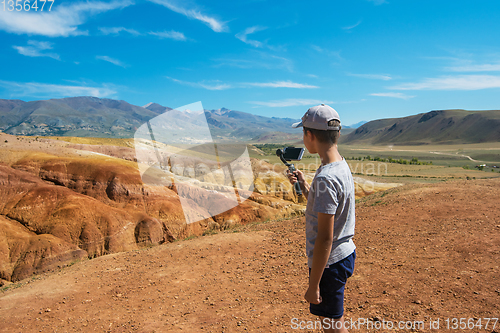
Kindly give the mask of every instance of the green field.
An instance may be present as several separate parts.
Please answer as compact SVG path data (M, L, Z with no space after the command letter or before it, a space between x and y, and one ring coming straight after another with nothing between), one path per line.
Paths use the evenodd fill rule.
M344 156L351 167L353 174L381 182L397 182L401 183L414 182L434 182L452 179L472 179L500 177L500 143L486 143L482 144L446 145L396 146L392 147L377 146L339 145L339 152ZM288 145L268 144L266 145L249 145L250 157L262 159L272 164L281 162L275 154L276 148ZM294 163L299 169L313 171L319 166L320 162L319 158L306 152L302 160ZM400 160L398 164L373 160ZM478 170L475 166L485 164L484 170ZM413 160L415 164L408 164Z
M381 182L395 182L399 183L418 182L434 182L452 179L466 179L495 178L500 177L500 143L484 143L480 144L446 145L392 146L339 145L339 151L346 159L349 164L354 175ZM269 163L283 166L282 162L276 155L276 149L286 147L290 144L271 143L259 144L246 144L250 157L264 160ZM125 146L133 146L133 140L119 139L73 138L65 137L57 139L76 143ZM218 144L217 149L220 162L229 161L242 154L245 148L245 144ZM306 151L302 160L293 162L297 168L311 172L315 171L320 163L318 155L311 155ZM203 145L184 149L183 153L189 155L189 151L194 156L210 158L215 156L204 156L209 150ZM487 165L481 170L476 169L477 165ZM400 161L393 163L387 163L388 159ZM295 145L300 148L304 145ZM409 164L412 159L414 164Z

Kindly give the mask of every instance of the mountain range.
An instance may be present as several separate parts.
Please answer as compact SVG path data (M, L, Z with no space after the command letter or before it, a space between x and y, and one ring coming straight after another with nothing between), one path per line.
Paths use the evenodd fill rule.
M500 110L478 111L454 110L435 110L429 112L401 118L380 119L368 122L342 138L341 143L348 144L394 145L449 144L457 144L491 142L500 142Z
M136 128L146 121L160 114L155 108L149 109L132 105L124 101L91 97L75 97L73 98L55 99L26 102L18 100L0 100L0 130L9 134L36 136L34 135L47 136L118 137L116 138L131 137Z
M35 136L68 136L129 138L134 136L134 132L145 122L159 115L173 109L154 103L148 103L142 107L133 105L121 100L104 99L93 97L74 97L70 98L55 99L26 102L19 100L0 100L0 130L9 134ZM299 120L288 118L264 117L238 111L222 108L215 110L204 110L206 119L213 137L222 141L244 141L278 132L297 134L297 130L291 128L291 124Z
M172 108L153 103L149 103L141 107L130 104L125 101L92 97L74 97L26 102L20 100L8 100L0 99L0 130L8 134L34 136L63 136L131 138L140 126L151 119L172 110ZM500 141L500 110L478 111L454 110L437 110L401 118L380 119L368 122L361 122L352 126L355 130L345 125L341 142L346 144L409 145L440 143L467 143L496 142ZM214 110L203 110L213 139L217 142L249 141L254 142L299 142L302 138L302 132L291 128L291 124L299 120L290 118L265 117L225 108Z

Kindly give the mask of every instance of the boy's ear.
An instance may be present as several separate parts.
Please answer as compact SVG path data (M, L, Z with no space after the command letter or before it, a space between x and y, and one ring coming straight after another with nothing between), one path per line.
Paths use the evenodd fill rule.
M309 140L313 140L316 139L312 131L306 131L306 136L308 136Z

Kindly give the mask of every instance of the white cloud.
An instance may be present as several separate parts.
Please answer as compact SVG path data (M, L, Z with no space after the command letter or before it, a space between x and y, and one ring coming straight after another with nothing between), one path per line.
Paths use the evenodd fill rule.
M250 68L254 68L279 69L283 69L292 72L293 70L293 61L289 59L264 52L255 50L251 50L251 51L246 59L242 58L237 59L231 58L224 58L214 59L217 63L214 67L219 67L224 66L248 69Z
M355 24L350 26L344 27L342 27L343 30L347 30L349 31L354 28L361 24L362 22L361 20L359 21Z
M349 73L346 75L357 77L369 79L384 80L391 80L392 78L390 75L386 74L357 74Z
M223 90L235 88L261 87L268 88L299 88L306 89L319 88L319 87L310 85L297 83L290 81L280 81L261 83L235 83L231 84L225 83L221 83L221 81L215 80L208 81L194 82L185 81L166 76L167 78L177 83L193 87L202 88L210 90Z
M96 59L105 61L113 64L124 68L128 67L128 65L119 60L112 58L108 56L96 56Z
M224 90L229 89L234 87L228 84L222 83L218 80L205 82L206 81L198 82L192 82L184 81L169 77L166 77L169 79L177 83L197 88L201 88L209 90Z
M124 27L100 27L99 30L105 35L117 35L121 33L122 32L124 32L137 36L142 34L133 29L129 29Z
M211 90L224 90L232 88L232 86L228 84L215 83L211 84L202 82L197 84L204 89Z
M99 30L105 35L118 35L122 32L125 32L135 36L144 35L136 30L123 27L100 27ZM165 38L177 40L182 41L186 41L187 39L183 33L172 30L168 31L151 31L147 34L156 36L160 38Z
M87 35L88 31L82 31L78 30L79 25L84 24L89 16L119 8L123 8L133 4L132 0L116 0L109 2L93 1L72 3L68 5L62 4L58 4L52 8L50 12L45 10L36 12L32 11L27 12L23 11L2 11L0 17L0 29L11 33L20 34L39 35L51 37L64 37L80 35Z
M49 57L60 61L60 56L54 53L50 53L42 52L48 50L53 49L53 43L47 42L43 42L31 40L27 42L28 46L13 46L13 48L17 50L20 54L31 57Z
M444 68L449 71L462 72L481 72L496 71L500 71L500 63L495 63L497 64L483 64L469 65L455 66Z
M163 6L175 12L183 15L189 18L195 19L200 21L209 26L213 31L218 32L222 32L227 30L227 27L224 22L221 22L214 18L201 13L198 9L191 9L185 8L177 4L176 1L168 0L149 0L149 1Z
M271 69L279 68L281 67L286 69L291 72L293 71L293 61L287 58L273 55L269 55L269 57L272 61L276 61L277 63L276 65L272 65Z
M459 72L496 72L500 71L500 53L495 53L475 55L475 54L466 52L462 50L447 50L455 56L447 56L425 57L423 58L425 59L443 61L449 65L443 68L444 71ZM478 57L481 61L475 61Z
M340 54L340 51L331 51L316 45L311 45L312 49L316 51L317 53L321 53L326 55L329 57L337 58L337 59L342 61L344 60Z
M458 76L444 76L436 78L427 78L420 82L414 83L406 83L388 88L398 90L476 90L492 88L500 88L500 76L482 75L460 75Z
M186 41L187 39L183 33L172 30L171 31L155 32L149 32L149 34L154 35L160 38L165 38L177 40L182 41Z
M254 33L258 31L261 31L266 29L266 27L257 26L253 26L248 28L241 32L235 35L235 37L247 44L251 45L258 48L263 47L264 44L262 42L255 40L251 40L247 39L247 36Z
M283 88L304 88L309 89L314 88L318 88L320 87L306 84L295 83L290 81L275 81L277 82L259 83L247 83L247 85L259 87Z
M26 96L40 98L56 98L80 96L92 96L101 98L116 95L116 90L105 85L101 87L80 86L70 85L62 85L33 82L17 82L0 80L0 86L6 89L11 96Z
M389 92L387 93L374 93L370 94L371 96L388 97L403 99L407 100L412 98L416 96L414 96L406 95L402 93Z
M312 105L316 105L324 103L329 104L335 103L333 101L329 101L310 99L285 99L283 100L276 100L267 102L257 101L252 101L247 103L249 103L261 106L272 107L286 107L295 106Z
M384 0L368 0L366 1L373 2L375 5L388 4L388 1Z

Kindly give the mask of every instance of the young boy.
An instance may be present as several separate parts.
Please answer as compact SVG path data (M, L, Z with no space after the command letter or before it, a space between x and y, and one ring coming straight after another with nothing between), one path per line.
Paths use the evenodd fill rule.
M304 298L310 303L310 313L320 316L324 332L347 332L344 323L344 289L347 278L353 274L355 255L355 246L352 240L355 227L355 198L353 178L348 165L344 158L338 152L337 143L341 128L339 114L328 105L322 104L311 108L302 116L302 121L293 125L294 128L303 127L303 137L304 145L311 154L317 153L321 159L321 165L317 170L311 185L306 182L302 171L296 171L292 174L288 170L288 176L292 184L298 181L304 194L308 200L305 214L306 222L306 250L308 258L309 274L309 286Z

